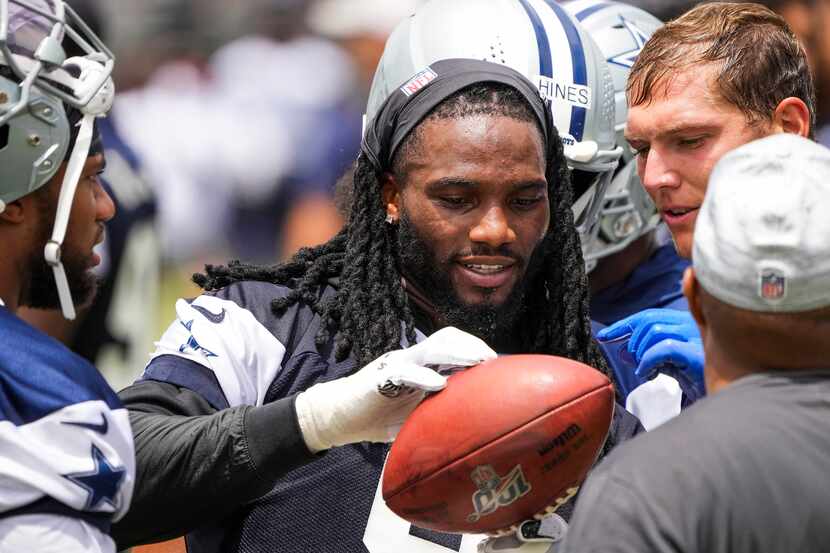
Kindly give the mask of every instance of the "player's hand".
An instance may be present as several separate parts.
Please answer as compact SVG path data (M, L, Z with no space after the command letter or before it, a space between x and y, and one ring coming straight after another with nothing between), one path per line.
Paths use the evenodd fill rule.
M487 538L478 544L478 553L555 553L559 548L567 530L567 522L560 516L554 513L546 516L540 521L530 520L520 524L515 533L496 538Z
M630 335L627 347L637 364L635 375L644 379L649 379L661 373L674 377L680 384L687 401L693 401L705 394L703 375L704 356L699 330L692 316L688 312L670 309L649 309L628 317L598 332L597 338L604 341L611 340Z
M704 370L704 352L701 339L692 337L685 341L681 341L670 338L660 341L645 351L635 371L636 375L647 380L660 373L665 374L676 379L680 385L684 396L684 405L693 402L705 395Z
M639 362L646 350L659 341L670 338L686 341L690 338L700 339L699 330L693 318L689 312L672 309L648 309L625 318L603 329L597 333L597 338L602 341L614 340L629 334L628 350L635 358Z
M317 384L297 396L296 405L299 424L308 448L315 452L346 444L361 442L388 442L393 440L404 421L428 392L434 392L445 388L447 378L428 366L471 366L497 357L496 353L477 337L452 327L448 327L438 331L421 342L406 349L388 352L350 376L324 383Z

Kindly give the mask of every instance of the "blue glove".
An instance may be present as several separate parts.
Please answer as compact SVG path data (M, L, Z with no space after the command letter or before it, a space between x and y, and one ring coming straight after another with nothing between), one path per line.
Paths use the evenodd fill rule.
M689 312L670 309L649 309L628 317L598 332L596 337L602 341L616 340L630 334L627 349L637 364L635 375L643 379L651 379L659 373L667 374L678 380L684 393L684 405L693 402L704 395L703 368L704 361L702 344L698 327Z
M660 373L673 377L680 385L683 394L682 407L684 408L705 395L705 388L703 367L704 363L704 353L700 338L691 338L684 342L669 338L657 343L645 351L635 371L636 375L644 379L650 379Z
M597 332L597 338L602 341L614 340L629 334L628 351L639 361L646 349L661 339L671 338L686 341L690 338L700 339L699 331L694 320L689 312L672 309L647 309L619 321Z

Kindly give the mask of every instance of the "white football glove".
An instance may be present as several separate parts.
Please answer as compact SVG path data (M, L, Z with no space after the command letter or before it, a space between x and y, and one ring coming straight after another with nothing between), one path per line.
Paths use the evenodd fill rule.
M478 544L478 553L556 553L559 549L566 533L568 524L561 516L554 513L544 517L541 521L531 520L523 522L515 532L501 537L487 538Z
M306 444L313 453L337 446L360 442L391 442L405 420L427 393L444 389L447 378L426 365L471 366L497 357L496 353L477 337L452 327L448 327L438 331L421 342L406 349L388 352L350 376L315 385L297 396L296 405L299 424Z

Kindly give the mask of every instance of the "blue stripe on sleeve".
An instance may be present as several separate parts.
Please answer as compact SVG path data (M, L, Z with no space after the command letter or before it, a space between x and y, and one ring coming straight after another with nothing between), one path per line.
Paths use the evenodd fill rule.
M226 409L230 406L213 371L191 360L173 355L163 355L152 360L145 370L140 380L150 380L168 383L184 387L200 395L212 405L215 409L220 410Z

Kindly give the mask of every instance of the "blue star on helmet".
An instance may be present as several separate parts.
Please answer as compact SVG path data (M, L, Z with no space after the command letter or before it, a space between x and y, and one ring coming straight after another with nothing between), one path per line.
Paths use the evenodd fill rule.
M179 351L183 353L189 349L195 352L201 352L206 357L218 357L215 353L201 346L193 335L192 330L193 320L181 323L191 334L185 344L183 344L179 347Z
M109 504L113 509L117 509L118 503L118 492L126 474L125 468L113 466L100 449L93 444L91 451L94 468L88 472L68 474L63 476L87 491L88 495L84 510L89 511L98 510L102 503Z
M633 65L649 38L647 34L640 29L632 22L620 16L621 23L633 38L635 45L633 49L622 53L607 60L609 62L630 69Z

